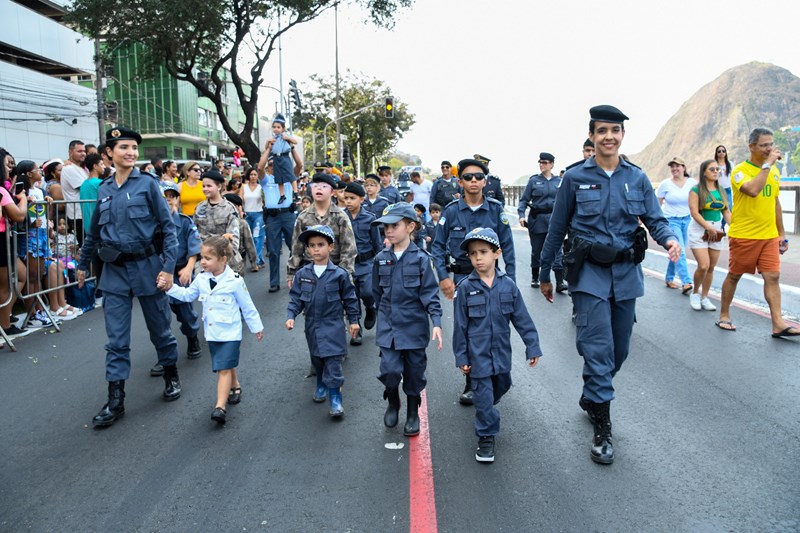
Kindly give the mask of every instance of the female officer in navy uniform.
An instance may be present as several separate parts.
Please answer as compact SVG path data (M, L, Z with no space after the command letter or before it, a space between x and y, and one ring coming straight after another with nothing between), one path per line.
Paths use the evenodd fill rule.
M83 244L77 275L79 286L83 285L94 253L105 263L99 287L105 296L103 308L108 339L106 346L106 378L109 383L108 401L92 421L95 427L108 427L124 414L124 385L130 374L131 311L134 295L138 298L151 339L164 370L165 387L163 396L166 401L177 400L182 392L177 370L177 342L171 332L171 318L168 296L156 286L158 277L164 280L168 288L172 286L176 260L177 238L169 208L162 194L157 180L135 168L141 136L134 131L119 126L106 133L106 149L117 171L101 184L98 191L98 202Z

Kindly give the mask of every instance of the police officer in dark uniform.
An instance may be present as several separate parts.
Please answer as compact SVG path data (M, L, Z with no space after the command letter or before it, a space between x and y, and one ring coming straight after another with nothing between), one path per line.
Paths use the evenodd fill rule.
M135 166L141 135L128 129L117 126L106 133L106 150L111 156L116 169L115 174L103 181L98 190L98 201L82 249L77 275L79 286L83 285L91 260L96 252L104 264L100 287L105 297L103 308L108 339L106 346L106 378L108 382L108 401L93 420L94 427L110 426L124 414L124 385L130 374L131 311L134 296L138 298L151 339L164 370L164 400L177 400L182 392L177 370L177 343L171 331L171 316L168 296L157 287L158 278L164 281L167 289L172 286L178 245L172 216L156 180L146 174L141 174Z
M595 149L594 144L588 137L583 144L583 149L582 147L583 155L583 159L569 165L565 170L569 170L573 168L583 164L588 158L592 157L595 153Z
M488 173L485 187L484 188L484 196L498 200L505 208L505 199L502 190L502 186L500 178ZM487 169L489 168L490 158L478 154L474 154L474 159L483 162Z
M381 184L380 196L382 196L388 200L389 204L393 204L402 201L401 195L396 187L392 183L392 171L391 167L383 165L378 167L377 171Z
M507 275L515 280L515 258L512 232L502 204L498 201L483 195L488 169L482 162L472 159L464 159L458 163L459 184L465 195L458 200L452 202L444 208L431 249L434 264L440 283L440 288L448 299L453 300L456 284L473 271L473 267L461 245L467 233L476 227L491 228L496 232L499 238ZM460 404L472 405L473 394L469 375L465 375L466 382L464 391L459 398ZM451 271L454 275L454 280L448 276ZM452 259L449 265L447 259L448 255Z
M554 295L549 273L568 230L573 241L569 254L565 257L571 293L576 310L576 347L584 360L583 375L584 385L579 404L588 414L595 430L590 453L592 461L609 465L614 460L609 402L614 399L613 378L627 358L635 315L635 300L644 294L643 274L639 264L644 257L647 241L639 220L643 222L654 239L668 250L671 260L676 261L680 255L680 244L662 214L650 181L641 169L619 157L619 149L625 133L623 122L627 117L616 107L604 105L590 109L589 137L596 148L596 155L566 172L557 196L541 258L540 291L550 303Z
M528 229L531 246L531 264L532 276L531 287L539 288L540 257L549 225L550 218L558 189L561 185L562 177L553 175L554 155L543 151L539 156L540 173L531 177L519 202L518 210L520 225ZM566 292L562 262L562 255L560 251L556 256L553 267L557 283L556 289L558 293ZM528 207L530 208L526 219L525 212Z
M461 192L458 186L458 179L451 174L452 165L449 161L445 160L441 163L442 176L436 179L432 185L430 197L430 202L438 204L444 208L451 202L461 197Z

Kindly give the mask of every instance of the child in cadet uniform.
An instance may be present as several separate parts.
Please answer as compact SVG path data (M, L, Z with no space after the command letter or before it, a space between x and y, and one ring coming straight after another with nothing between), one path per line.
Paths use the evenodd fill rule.
M363 207L368 211L374 214L376 218L381 216L385 208L389 206L389 203L387 199L379 195L380 189L380 178L374 174L369 174L365 177L364 188L365 186L366 196Z
M370 330L375 324L377 315L372 294L372 264L375 256L384 247L377 228L370 223L377 217L362 207L366 193L364 187L360 183L353 182L348 184L344 190L344 204L346 208L346 212L351 221L356 241L357 253L355 264L355 272L353 278L358 298L363 302L366 310L364 328ZM362 340L361 331L349 341L351 345L362 345Z
M421 396L426 384L425 374L427 359L425 350L430 340L438 340L438 350L442 348L441 309L438 293L438 287L429 254L416 246L410 239L418 223L417 216L412 206L406 203L396 203L386 208L382 217L375 220L373 224L382 224L389 246L377 254L373 266L373 293L379 317L376 333L377 344L381 350L381 358L379 380L385 385L384 398L389 402L384 418L385 427L397 426L400 405L399 388L402 379L403 389L407 397L407 417L403 432L407 437L420 434L418 411L421 402ZM430 337L427 316L433 323L433 331Z
M415 204L413 206L418 218L418 228L414 235L414 243L421 249L425 249L425 243L426 229L425 225L426 213L426 207L422 204Z
M278 184L280 197L277 203L281 204L286 201L285 190L285 184L290 183L292 188L294 201L298 198L296 177L294 173L294 165L292 161L291 154L293 146L298 143L298 139L289 134L285 129L286 120L282 114L278 113L273 120L272 127L273 136L267 143L266 150L272 154L273 162L273 174L275 179L275 183Z
M161 182L162 190L171 211L176 227L176 234L178 241L174 274L175 284L186 287L191 284L197 257L201 249L201 242L199 234L192 218L180 213L180 191L176 184L168 182ZM198 336L200 325L200 320L192 303L183 302L174 298L170 298L170 307L180 324L181 332L187 337L187 358L194 359L201 357L201 350ZM150 369L150 376L161 376L165 373L162 365L157 364Z
M227 404L238 404L241 400L241 387L237 373L242 335L242 315L251 332L255 334L258 341L263 340L263 326L258 312L253 303L243 279L228 266L228 259L233 255L232 244L223 236L211 236L203 242L200 254L203 271L192 282L188 288L175 284L167 291L168 295L184 302L202 301L203 307L203 318L205 335L211 352L212 368L217 374L217 399L211 418L221 425L226 424ZM158 287L162 289L167 285L159 278Z
M243 275L245 267L245 259L249 259L252 272L258 272L257 257L254 240L251 230L244 217L243 208L243 200L238 194L228 193L223 197L234 206L237 212L239 217L238 221L240 230L239 239L239 252L242 258L242 262L238 270L235 270L238 274Z
M325 225L314 225L309 227L298 236L299 241L305 245L313 261L296 271L291 288L286 329L293 330L297 315L305 312L305 333L313 365L316 372L316 388L312 398L314 402L323 403L328 396L330 407L329 416L336 418L344 415L341 390L344 380L342 362L347 353L347 346L343 321L343 312L347 314L351 339L359 333L360 310L357 296L348 272L331 261L330 257L334 247L335 239L333 230Z
M441 216L442 209L440 205L436 203L430 203L428 210L431 219L425 223L425 235L426 249L430 250L431 244L435 238L437 226Z
M495 406L511 386L511 343L509 322L513 323L526 346L526 357L530 367L535 367L541 355L537 331L523 300L520 291L512 279L495 266L501 253L499 239L495 231L489 228L475 228L467 234L461 245L475 270L459 283L454 301L454 319L453 346L456 362L463 374L471 376L476 414L475 419L475 431L479 441L475 457L478 462L492 463L495 456L495 436L499 433L500 415Z

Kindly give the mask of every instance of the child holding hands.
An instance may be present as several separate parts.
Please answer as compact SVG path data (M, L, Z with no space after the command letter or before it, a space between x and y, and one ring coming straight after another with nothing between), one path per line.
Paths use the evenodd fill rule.
M211 352L212 370L218 374L217 399L211 418L221 425L226 423L227 404L238 404L241 400L241 389L237 371L242 334L241 315L243 315L251 332L255 333L258 342L263 339L263 326L258 312L253 303L243 279L228 266L228 260L233 253L230 242L223 236L211 236L203 242L200 254L203 271L193 280L188 288L175 284L167 291L168 295L184 302L201 301L203 305L203 319L205 335ZM162 289L166 286L165 280L158 278L158 287Z

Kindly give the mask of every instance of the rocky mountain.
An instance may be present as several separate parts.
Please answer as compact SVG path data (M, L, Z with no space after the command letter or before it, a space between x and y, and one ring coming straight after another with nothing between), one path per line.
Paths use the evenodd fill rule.
M753 62L729 69L717 78L700 89L669 119L652 142L640 153L630 155L631 160L643 168L654 183L668 178L667 162L675 156L685 158L690 175L696 177L701 162L713 157L714 148L721 143L727 147L730 161L735 164L745 159L749 154L746 142L748 133L755 127L764 126L776 131L783 127L800 125L800 79L787 70L771 64Z

